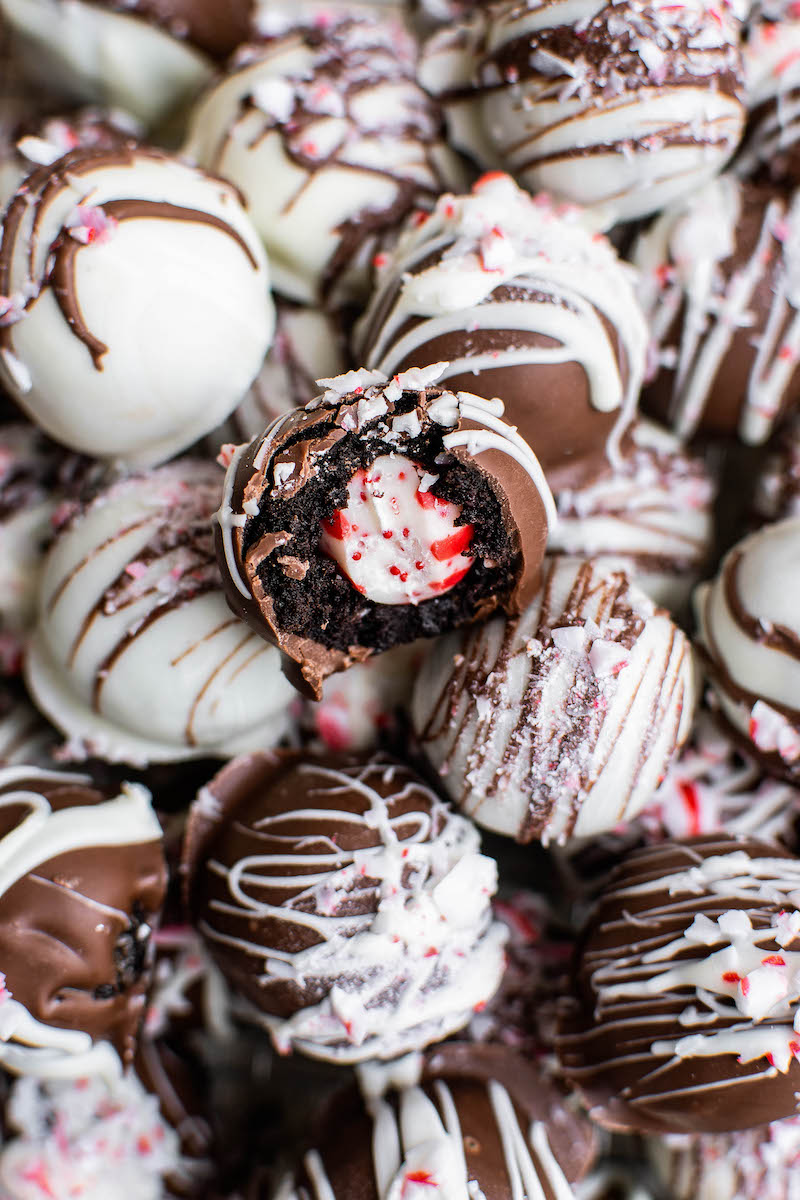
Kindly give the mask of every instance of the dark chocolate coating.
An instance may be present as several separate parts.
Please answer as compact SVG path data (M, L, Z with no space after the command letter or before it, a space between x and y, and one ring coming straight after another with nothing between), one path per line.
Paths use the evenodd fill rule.
M138 17L162 28L173 36L185 40L215 59L223 60L250 35L252 18L255 5L254 0L88 0L92 4L117 12Z
M444 433L480 428L463 417L451 430L434 422L428 411L443 392L432 386L385 402L385 414L364 421L358 414L364 398L359 390L338 398L333 392L284 417L270 432L268 453L262 453L265 438L256 438L235 465L229 504L235 514L255 504L259 513L231 531L234 561L251 594L245 598L231 577L222 528L217 530L217 550L226 596L233 611L283 652L286 672L298 688L318 699L325 677L392 646L486 618L499 607L512 614L523 610L538 588L547 532L546 503L530 475L509 453L493 448L471 452L464 446L452 450L449 463L440 463ZM361 594L319 548L321 521L346 505L346 485L356 473L387 453L407 456L438 477L430 492L461 506L460 522L476 527L470 551L475 560L467 575L447 592L417 604L391 605L376 603ZM420 433L389 440L391 419L410 412L418 418ZM379 389L367 388L371 398Z
M0 896L0 959L10 993L36 1020L60 1028L85 1031L95 1040L110 1040L126 1065L132 1061L152 970L151 930L158 917L166 890L166 872L160 839L136 844L72 849L37 865ZM109 797L84 783L69 778L45 780L33 770L28 788L45 796L53 811L102 803ZM28 813L21 804L0 805L0 837L6 837ZM0 794L27 786L18 780L3 786Z
M772 917L793 905L771 883L780 879L780 862L798 860L776 844L718 834L639 849L623 860L614 873L587 924L576 966L574 998L564 1007L557 1046L562 1070L599 1123L614 1130L651 1133L724 1132L760 1125L794 1114L800 1082L800 1062L793 1056L787 1072L771 1067L765 1055L741 1062L736 1052L681 1057L651 1048L658 1041L675 1042L691 1034L709 1035L734 1028L740 1041L753 1029L764 1030L777 1023L769 1014L757 1025L719 993L706 1005L700 990L678 982L651 995L641 987L623 995L605 996L604 989L620 981L642 980L689 961L703 960L728 943L695 943L654 962L644 956L680 938L699 913L713 920L732 910L745 910L755 930L769 928ZM739 853L751 859L774 859L774 873L762 872L745 897L741 887L710 887L700 875L689 887L669 878L700 866L708 858ZM757 943L765 956L781 955L781 947L767 936ZM680 1024L680 1014L697 1008L699 1017ZM631 891L650 882L652 890Z
M298 750L247 755L229 762L207 786L216 812L211 817L202 798L190 813L182 863L188 906L210 950L229 983L262 1011L282 1017L319 1002L329 989L324 979L307 978L303 984L264 976L264 960L270 950L293 954L324 940L309 927L275 916L234 912L237 865L253 856L264 856L262 864L247 863L247 891L261 903L286 906L308 886L291 884L294 876L336 871L344 863L331 860L331 842L346 852L381 845L381 833L360 820L342 821L341 811L360 816L369 810L369 800L355 781L356 775L386 800L391 820L408 813L431 812L432 795L409 769L380 756L363 775L368 762L341 755L308 756ZM378 881L365 877L336 907L336 917L364 915L378 911ZM225 939L248 941L264 948L262 958ZM298 810L331 810L331 818L311 819ZM401 840L415 825L398 821L392 828ZM316 912L312 896L298 901L299 911ZM281 818L268 832L260 823L275 817ZM253 882L260 873L271 883ZM435 821L429 835L439 832ZM318 855L319 866L308 865Z

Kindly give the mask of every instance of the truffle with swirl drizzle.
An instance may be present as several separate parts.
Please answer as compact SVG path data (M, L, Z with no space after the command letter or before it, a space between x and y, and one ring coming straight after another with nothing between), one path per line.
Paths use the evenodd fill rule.
M415 1078L414 1064L401 1059L384 1093L379 1093L380 1073L365 1069L362 1078L367 1092L365 1104L354 1102L338 1111L316 1148L306 1153L295 1174L284 1180L277 1193L284 1200L394 1200L398 1197L431 1194L461 1200L481 1195L489 1200L511 1200L515 1195L533 1200L570 1200L575 1194L570 1184L583 1176L592 1161L595 1139L588 1121L565 1106L563 1098L534 1065L506 1049L469 1046L451 1042L428 1054Z
M75 1078L99 1073L113 1079L132 1061L154 960L150 936L165 896L166 878L160 827L151 806L149 792L139 784L123 784L120 794L111 798L95 789L86 777L23 766L0 769L0 954L4 975L0 999L0 1063L13 1072L45 1078Z
M228 467L217 538L218 555L229 605L252 627L280 648L297 686L318 698L325 677L377 652L487 616L499 607L514 613L523 608L537 588L547 529L554 517L553 501L537 459L517 432L501 419L502 403L435 387L442 363L425 371L409 370L388 382L380 372L357 371L320 383L328 389L308 405L276 419L263 436L235 450Z
M631 255L641 273L640 298L651 322L652 356L650 378L642 394L642 408L668 423L683 440L700 433L735 434L748 444L764 443L785 414L800 405L800 194L740 181L728 173L664 212L637 240Z
M94 456L144 467L171 457L218 424L236 407L259 370L273 333L274 316L265 257L259 240L232 186L155 150L126 146L105 150L80 149L32 173L6 209L0 246L0 380L27 414L57 441Z
M400 370L450 360L442 379L449 388L503 399L506 416L535 451L553 488L581 485L619 459L620 439L633 418L644 372L647 332L628 267L619 261L610 243L586 230L577 211L556 207L544 197L532 198L505 175L487 174L467 196L441 196L429 217L421 213L378 271L376 292L357 330L358 348L366 365L391 375Z
M508 0L480 7L476 15L433 37L425 47L419 75L424 85L443 102L452 142L485 167L507 169L532 191L541 190L591 208L605 227L657 211L677 196L688 194L716 174L733 152L741 136L745 113L741 98L743 78L739 23L727 5L714 6L701 0L677 4L664 0Z
M472 823L453 813L410 769L384 757L311 756L288 752L247 756L230 762L200 794L190 813L183 862L189 907L198 929L230 985L241 995L240 1015L267 1027L279 1052L294 1050L339 1063L393 1057L437 1040L464 1026L497 989L503 969L504 928L492 921L490 899L497 885L495 862L479 853L479 837Z
M412 705L413 723L424 752L452 799L480 824L524 842L540 838L544 843L605 832L643 809L689 732L697 696L691 644L679 628L620 572L610 572L591 561L562 557L546 560L543 584L521 617L501 618L438 640L417 678Z
M618 866L589 920L578 959L573 1000L566 1006L557 1045L562 1071L580 1093L593 1118L608 1128L642 1132L723 1132L748 1128L795 1114L800 1077L800 987L800 914L796 907L800 877L800 861L776 845L720 834L636 850Z
M725 558L716 579L698 588L695 597L700 640L719 713L736 737L744 741L746 748L770 773L800 784L800 621L796 602L800 585L800 517L792 517L765 527L737 544Z
M68 752L73 758L92 756L139 765L231 754L276 744L286 731L292 690L281 674L278 654L239 623L226 608L215 558L211 517L220 501L222 478L215 464L184 458L154 471L117 481L98 493L59 533L44 564L39 601L39 620L26 663L27 681L38 705L69 740Z
M194 111L184 149L186 156L233 181L243 192L249 212L267 247L276 289L290 299L333 306L363 301L368 292L371 260L381 237L396 229L412 208L430 204L443 190L461 186L466 177L456 155L442 143L440 110L415 80L416 44L399 21L348 15L346 11L317 23L298 24L284 35L243 49L229 74L203 96Z

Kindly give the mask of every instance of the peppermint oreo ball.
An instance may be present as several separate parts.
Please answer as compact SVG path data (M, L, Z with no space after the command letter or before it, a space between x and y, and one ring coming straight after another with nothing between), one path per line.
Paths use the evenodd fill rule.
M581 487L566 488L555 495L559 519L548 539L548 552L595 559L610 569L623 569L657 603L680 617L687 608L691 593L711 558L714 542L713 507L717 484L701 455L688 453L671 433L644 419L633 424L616 467L608 469L600 478Z
M756 20L751 25L744 48L745 92L748 120L742 145L735 159L734 168L739 176L780 183L793 188L800 183L800 93L800 20L790 4L787 12L768 20Z
M4 297L0 333L0 381L23 410L52 437L73 449L130 466L151 465L174 455L215 426L240 402L261 366L272 336L274 319L263 249L232 187L158 151L130 146L104 151L78 150L31 174L6 211L0 244L0 296Z
M14 33L28 74L73 98L126 109L148 126L154 125L182 103L189 101L212 77L217 62L225 59L250 33L255 0L15 0L0 0L0 11Z
M67 753L78 759L87 755L140 765L230 754L276 744L287 731L292 690L281 674L278 654L235 620L225 604L213 547L212 515L221 500L222 474L213 464L187 458L154 471L122 479L101 492L60 531L44 565L39 598L39 618L26 665L27 679L36 703L68 739Z
M722 834L635 850L615 870L582 935L572 1002L565 1007L557 1048L562 1071L596 1121L610 1129L649 1133L720 1133L754 1127L795 1114L800 1074L799 1006L800 914L797 908L800 861L775 845Z
M759 524L791 517L800 517L800 413L782 428L770 444L768 457L757 477L753 505L754 515Z
M645 1150L658 1178L674 1200L794 1200L797 1180L797 1161L800 1154L800 1117L795 1116L760 1127L728 1134L678 1135L648 1139Z
M696 700L695 670L690 643L680 629L620 572L609 572L589 560L559 557L546 560L542 587L519 618L496 618L484 625L438 640L418 676L412 703L412 720L423 751L451 798L481 825L524 842L539 839L545 843L600 833L633 816L648 802L679 747L688 738Z
M794 517L765 527L741 541L726 555L716 579L699 587L695 595L699 635L710 680L720 714L749 751L770 773L800 783L800 622L796 601L800 579L800 518Z
M459 184L464 175L454 155L441 142L439 109L414 80L416 45L400 23L343 14L316 25L298 25L282 36L248 47L227 76L206 92L194 111L183 152L202 166L226 176L241 190L249 213L268 250L275 288L289 299L335 307L364 300L369 291L369 268L380 238L398 227L408 212L421 204L430 204L441 191Z
M199 795L189 817L183 867L189 908L198 929L231 987L243 998L238 1013L268 1029L279 1053L295 1049L310 1056L340 1063L389 1058L429 1044L466 1025L475 1007L482 1007L497 988L503 969L504 930L492 921L490 900L497 883L495 862L479 853L479 836L470 822L455 814L408 768L384 757L304 756L300 751L246 756L230 762Z
M305 407L276 420L262 436L236 449L229 461L217 535L217 548L227 599L233 611L280 649L296 686L319 700L323 679L381 651L485 617L498 608L518 612L537 590L548 525L554 517L552 498L536 458L514 428L502 421L502 404L434 386L442 364L424 371L408 370L389 382L381 372L355 371L320 383L328 389Z
M597 220L607 226L657 211L677 196L688 194L718 172L733 152L742 134L745 114L741 98L743 79L739 24L727 7L713 8L698 0L676 6L665 0L628 0L622 3L506 1L477 9L475 16L435 36L426 44L420 71L421 82L443 102L452 142L484 167L508 170L532 191L544 190L558 197L594 209Z
M89 777L20 766L0 768L0 953L3 965L3 987L0 993L0 1064L13 1072L43 1078L77 1078L97 1072L113 1076L132 1062L152 971L151 933L164 900L166 876L160 828L145 787L124 783L118 796L95 790Z
M443 360L448 363L442 377L449 388L502 399L506 415L534 450L554 487L575 486L601 473L618 454L620 440L634 415L645 366L647 331L633 288L633 277L606 240L587 231L577 210L554 206L544 196L533 199L508 177L495 172L482 178L467 196L442 195L430 215L420 214L378 270L376 292L357 330L357 346L366 365L389 374Z
M593 1159L594 1139L588 1121L572 1112L537 1067L508 1050L449 1043L429 1053L419 1080L408 1070L377 1070L363 1069L362 1084L367 1090L366 1105L353 1102L331 1122L325 1136L307 1153L293 1175L282 1182L281 1194L291 1198L328 1196L341 1200L377 1200L382 1196L414 1193L426 1187L455 1196L479 1193L495 1200L510 1200L522 1187L526 1196L553 1200L574 1195L570 1184L582 1176Z
M800 403L800 195L769 186L756 186L726 174L663 213L636 241L631 255L641 274L640 298L651 323L652 368L642 396L642 407L671 426L681 439L700 433L736 435L747 444L763 444L784 416Z

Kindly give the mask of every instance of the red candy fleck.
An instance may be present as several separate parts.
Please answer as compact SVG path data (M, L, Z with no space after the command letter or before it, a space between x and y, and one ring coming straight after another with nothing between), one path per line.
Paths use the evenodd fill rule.
M461 527L453 534L431 544L431 552L438 561L444 562L469 548L475 528L469 524Z
M739 974L735 972L731 971L730 972L726 972L722 975L722 979L726 982L731 983L738 983L741 978Z
M321 523L328 534L338 540L343 540L347 537L351 530L350 522L344 514L340 511L336 511L330 518L323 519Z
M781 955L771 955L761 959L762 965L781 967L787 966L785 960Z

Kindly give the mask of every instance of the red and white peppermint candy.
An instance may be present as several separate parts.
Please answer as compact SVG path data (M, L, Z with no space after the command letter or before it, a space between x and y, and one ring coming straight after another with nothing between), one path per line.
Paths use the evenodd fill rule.
M368 471L358 471L348 484L348 504L324 521L320 546L339 566L358 592L376 603L393 605L416 604L449 591L467 574L474 560L468 553L473 534L473 525L458 524L461 508L420 488L425 474L424 468L404 456L388 455L377 458Z

